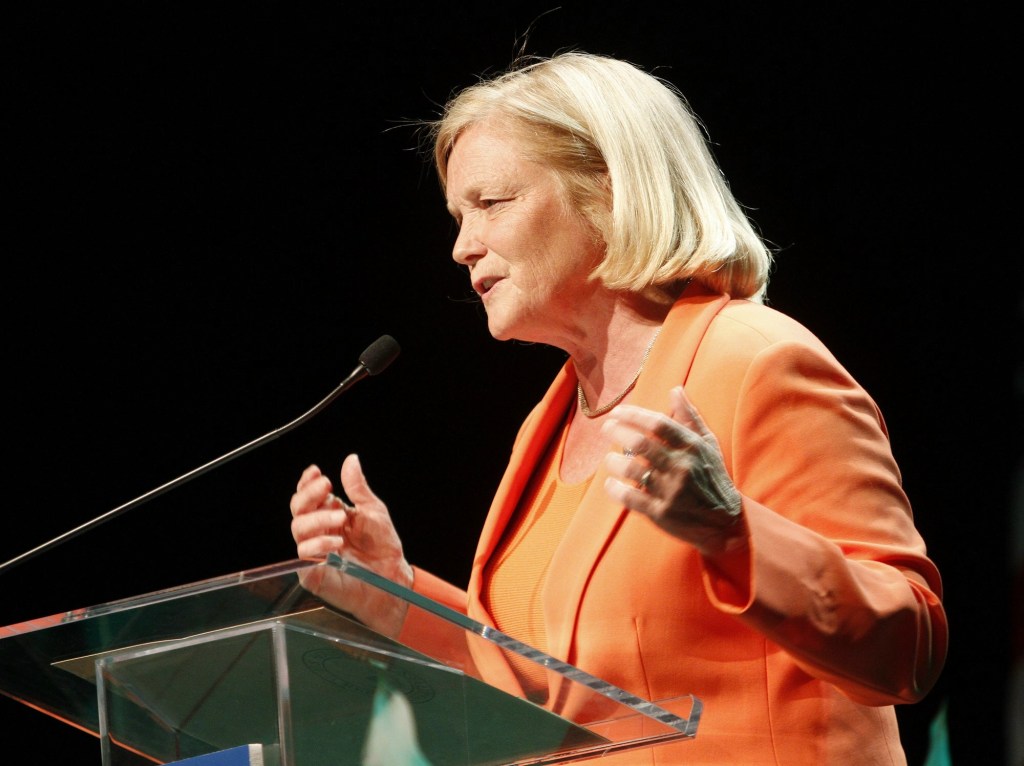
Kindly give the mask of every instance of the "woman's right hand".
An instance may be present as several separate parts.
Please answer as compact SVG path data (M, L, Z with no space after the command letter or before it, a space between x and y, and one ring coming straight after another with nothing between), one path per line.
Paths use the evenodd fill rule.
M386 506L370 489L357 456L352 454L345 459L341 471L341 485L350 503L334 494L331 482L315 464L304 470L290 503L292 518L291 527L299 558L321 560L332 552L403 586L412 587L413 570L405 559L401 542ZM322 567L304 574L302 586L332 604L350 613L378 632L393 636L400 630L405 614L405 603L344 573Z

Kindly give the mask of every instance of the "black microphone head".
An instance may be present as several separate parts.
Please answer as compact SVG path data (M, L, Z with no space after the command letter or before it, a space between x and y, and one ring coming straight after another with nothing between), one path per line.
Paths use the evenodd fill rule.
M396 340L391 335L383 335L368 347L359 358L359 362L371 376L376 375L381 372L395 360L399 354L401 349Z

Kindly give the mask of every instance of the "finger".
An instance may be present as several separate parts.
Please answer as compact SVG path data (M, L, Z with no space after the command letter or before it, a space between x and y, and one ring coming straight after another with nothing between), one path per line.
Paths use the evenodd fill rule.
M671 420L666 416L662 416L671 428L664 432L666 438L659 438L653 435L638 431L627 423L616 421L610 421L603 426L604 434L623 446L622 451L644 459L638 464L643 470L652 466L660 470L669 470L681 454L697 450L700 445L700 437L690 430Z
M712 435L699 413L686 394L683 386L675 386L670 393L670 399L672 406L674 420L684 425L688 425L695 431L703 436Z
M370 504L379 504L380 500L371 489L364 474L359 457L355 454L349 454L343 463L341 471L341 481L345 494L355 506Z
M613 423L628 426L639 431L653 433L658 429L660 423L667 418L664 414L634 405L620 404L609 416L606 420L606 425Z
M293 494L290 501L290 509L293 516L309 513L316 510L325 504L332 488L330 480L323 476L318 476L305 483L303 487Z
M610 452L605 457L605 465L608 472L613 477L627 480L635 484L639 483L645 472L653 466L646 459L640 459L615 452Z
M320 536L308 540L304 540L298 543L296 549L297 557L301 559L321 559L326 557L330 553L334 553L341 554L344 549L344 539L339 536Z
M331 492L325 497L324 506L328 508L335 509L352 510L352 507L342 498Z
M298 543L318 537L342 537L348 521L348 515L345 511L339 510L326 511L322 510L313 513L303 514L292 519L291 528L294 541Z
M624 477L629 468L629 464L632 462L633 458L619 452L613 452L606 453L604 461L607 471L612 475L618 477Z
M602 426L602 434L615 444L620 445L622 453L630 455L641 455L652 447L645 431L637 427L630 421L614 419L609 419Z
M318 466L314 464L307 467L303 472L297 484L296 491L302 490L308 483L320 477L322 473Z
M605 490L609 497L618 504L628 509L642 513L650 517L658 500L631 483L626 483L613 477L606 477L604 485Z
M658 446L668 445L675 448L689 448L694 446L695 438L688 428L689 418L682 422L678 421L671 416L631 405L620 405L616 410L613 417L608 419L604 425L607 435L619 434L620 439L626 438L622 429L628 429L647 437L650 443L648 449ZM622 441L624 449L632 449L632 444ZM637 437L633 437L634 443Z

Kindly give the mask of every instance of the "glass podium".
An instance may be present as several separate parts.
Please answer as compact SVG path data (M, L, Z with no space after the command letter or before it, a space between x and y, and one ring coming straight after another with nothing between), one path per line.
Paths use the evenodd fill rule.
M291 561L0 628L0 693L98 736L102 766L167 764L250 748L266 766L369 766L376 745L416 754L407 762L432 766L483 766L570 763L695 737L702 703L691 695L660 701L646 701L337 556L323 562ZM394 638L375 631L317 593L354 592L405 616L402 630ZM546 680L546 698L538 700L521 691L512 668Z

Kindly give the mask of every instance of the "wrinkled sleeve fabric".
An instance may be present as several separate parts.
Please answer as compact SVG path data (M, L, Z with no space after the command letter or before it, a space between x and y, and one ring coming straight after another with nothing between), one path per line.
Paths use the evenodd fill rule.
M417 593L437 602L455 611L465 614L467 597L466 591L419 567L413 566L414 573L413 590Z
M409 608L397 637L398 641L425 654L471 674L476 673L463 629L438 617L423 609L414 606ZM414 566L413 591L461 614L466 613L466 592L425 570Z

